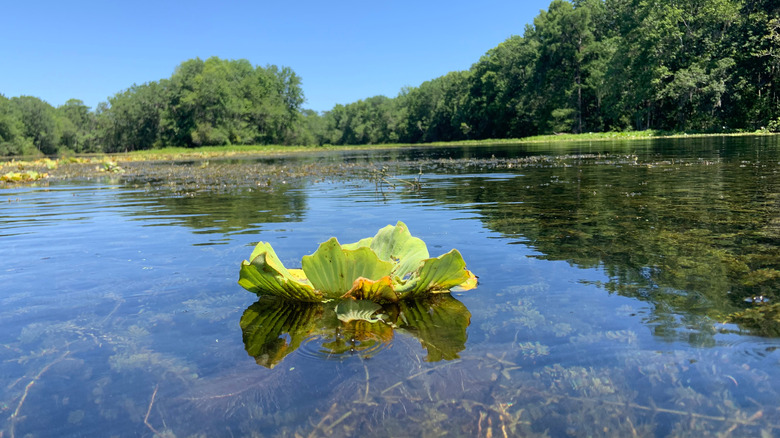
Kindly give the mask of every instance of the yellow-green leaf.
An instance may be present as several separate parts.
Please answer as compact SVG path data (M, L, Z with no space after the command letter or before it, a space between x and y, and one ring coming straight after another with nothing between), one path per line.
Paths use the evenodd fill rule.
M239 284L251 292L273 295L290 300L312 302L322 302L322 294L314 289L304 277L294 270L290 272L283 265L268 242L260 242L252 253L251 262L245 261L241 265Z
M389 225L379 230L370 243L371 248L381 260L390 261L397 264L393 271L393 275L403 278L418 269L423 261L430 257L426 244L420 239L411 235L405 223L398 221L396 226Z
M242 265L239 283L247 289L258 294L275 295L289 300L322 302L340 298L346 298L384 302L396 302L402 299L423 297L430 294L447 292L453 289L461 291L476 288L478 278L465 268L465 263L457 249L436 258L430 258L425 243L420 239L412 236L404 223L400 221L394 226L389 225L379 230L373 238L367 238L351 244L340 245L334 237L321 244L314 254L302 257L302 269L286 269L276 255L270 244L262 242L255 247L250 257L251 262L245 261Z
M353 250L342 249L336 238L332 238L322 244L314 254L302 257L302 266L307 278L315 289L319 291L327 298L337 298L351 290L354 282L361 277L371 280L377 280L390 274L394 266L393 263L380 260L370 248L363 246Z
M353 283L353 287L341 298L353 298L359 300L369 300L377 302L397 302L401 296L394 290L393 282L390 276L385 276L375 281L360 277Z
M430 258L425 260L417 273L404 285L403 289L408 293L403 296L419 297L432 293L447 291L454 287L464 284L469 285L474 275L466 269L465 261L459 251L454 249L449 252L436 258Z

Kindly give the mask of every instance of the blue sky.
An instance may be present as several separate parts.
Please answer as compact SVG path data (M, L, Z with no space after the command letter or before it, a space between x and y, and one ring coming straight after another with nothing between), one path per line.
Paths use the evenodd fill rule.
M247 59L254 65L274 64L291 67L302 79L306 102L303 107L320 111L380 94L393 97L405 86L413 86L455 70L466 70L488 50L513 35L521 35L541 9L547 9L549 1L486 0L480 1L331 1L181 1L147 0L127 2L101 1L29 1L5 1L0 19L0 92L7 97L26 95L38 96L56 107L71 98L81 99L91 108L129 86L170 77L177 65L190 58L216 56L226 59Z

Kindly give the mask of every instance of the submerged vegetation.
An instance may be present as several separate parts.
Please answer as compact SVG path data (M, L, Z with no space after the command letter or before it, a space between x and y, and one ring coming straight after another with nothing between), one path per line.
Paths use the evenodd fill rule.
M178 157L175 161L124 161L111 157L9 164L2 171L51 173L38 187L3 186L7 195L0 230L9 258L0 275L6 290L0 299L0 435L11 438L49 434L74 435L108 430L117 435L356 436L772 436L780 433L777 315L780 230L777 137L598 144L530 157L515 148L438 149L436 158L420 158L417 151L396 150L374 156L329 154L276 160ZM430 248L469 247L469 267L480 273L480 294L434 294L425 299L382 303L357 300L306 303L244 293L235 283L235 266L251 249L253 235L304 252L313 236L332 235L334 227L361 236L368 222L381 226L400 210L428 228L425 240ZM382 181L414 180L412 191L404 183L377 185L378 174ZM125 172L102 172L114 163Z
M286 269L269 243L261 242L257 244L248 261L242 262L239 283L244 288L259 295L273 295L287 300L307 302L326 302L339 299L353 299L380 302L397 302L401 300L424 298L430 294L447 293L452 289L467 290L475 288L477 283L476 275L465 269L465 263L459 251L455 249L436 258L430 258L426 244L420 239L412 236L404 223L399 221L395 226L389 225L379 230L373 238L366 238L354 243L340 245L335 237L319 245L318 250L302 259L302 269Z

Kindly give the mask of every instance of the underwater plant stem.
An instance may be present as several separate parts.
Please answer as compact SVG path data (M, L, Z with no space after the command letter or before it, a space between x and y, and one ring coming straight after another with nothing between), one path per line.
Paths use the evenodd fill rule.
M320 429L327 434L335 427L342 422L352 414L352 410L348 411L335 421L327 427L323 427L323 424L329 419L333 417L333 412L337 409L338 405L337 403L334 403L329 410L329 412L325 414L312 431L309 433L308 438L313 438Z
M370 387L369 378L369 373L368 368L365 363L365 360L362 360L362 364L365 372L365 389L362 403L368 403L368 396Z
M487 416L484 411L480 411L479 414L478 424L477 437L482 437L482 424L485 417Z
M324 429L325 434L326 433L330 433L332 430L334 428L352 414L352 411L348 411L333 423Z
M106 321L108 321L119 308L124 301L125 300L117 300L115 307L97 324L102 326Z
M160 384L156 385L154 390L146 413L144 419L144 424L157 436L161 435L148 421L152 407L154 403L155 398Z
M460 360L454 360L449 362L430 368L424 370L409 376L409 377L390 386L381 391L382 395L399 386L406 382L415 378L426 374L439 369L443 367L456 364L462 361Z
M746 426L753 425L754 421L763 416L763 410L760 409L750 417L744 420L736 418L729 418L722 416L716 416L692 412L653 406L646 406L635 403L624 403L601 400L598 402L614 406L626 406L634 409L678 415L683 416L688 416L694 419L698 419L723 422L724 423L731 423L736 426ZM565 397L574 400L584 402L596 402L598 401L581 397ZM780 429L780 425L772 424L767 425L773 429Z
M22 407L31 389L40 378L46 372L54 365L65 359L71 352L67 351L59 357L42 368L25 387L24 391L13 413L9 418L10 425L9 434L10 438L15 438L15 424Z
M327 414L322 417L315 427L310 433L307 438L312 438L314 437L317 430L319 430L322 425L327 419L331 417L331 413L330 412L334 410L338 404L334 403L331 407L329 412Z

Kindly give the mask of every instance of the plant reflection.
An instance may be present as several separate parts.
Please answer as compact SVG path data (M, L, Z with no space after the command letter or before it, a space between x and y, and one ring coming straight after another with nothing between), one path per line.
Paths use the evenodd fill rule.
M315 344L315 355L326 358L338 358L350 355L357 355L365 359L373 357L392 342L396 332L406 334L416 338L427 352L425 360L431 362L456 359L465 346L471 315L465 305L448 294L438 294L423 300L403 301L397 303L381 305L369 301L349 300L321 304L291 302L272 297L262 297L244 311L240 321L246 351L261 365L272 369L288 355L304 345L304 350Z

